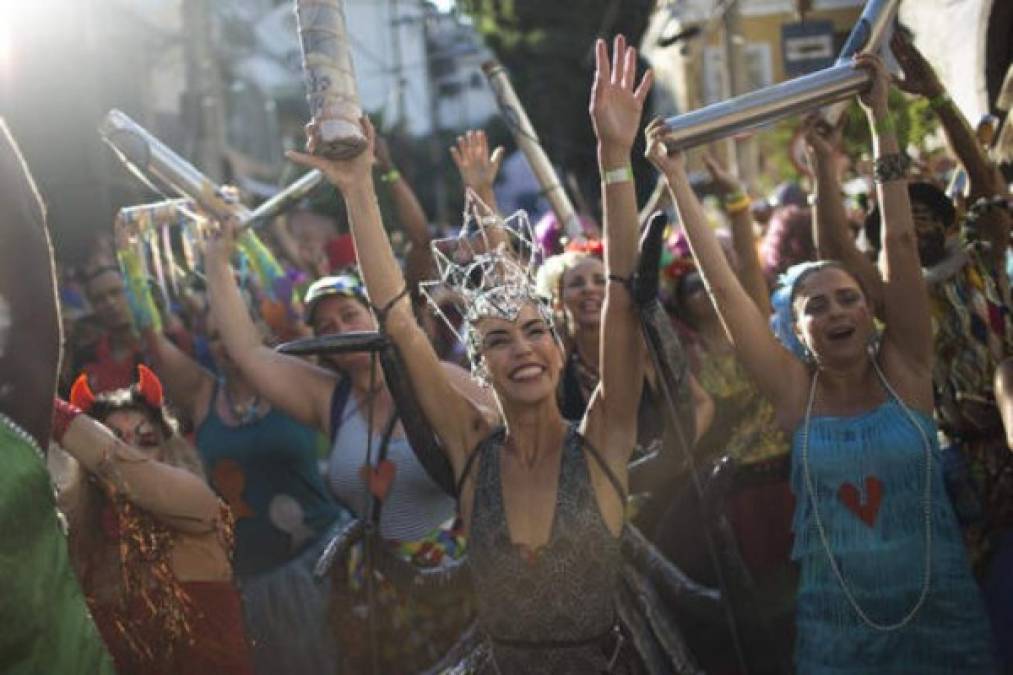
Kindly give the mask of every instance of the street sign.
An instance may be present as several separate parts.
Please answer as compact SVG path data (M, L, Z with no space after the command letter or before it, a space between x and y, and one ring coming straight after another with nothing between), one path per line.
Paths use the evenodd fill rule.
M834 29L832 21L810 21L802 23L786 24L782 26L782 52L786 78L794 78L830 67L837 58L834 41Z

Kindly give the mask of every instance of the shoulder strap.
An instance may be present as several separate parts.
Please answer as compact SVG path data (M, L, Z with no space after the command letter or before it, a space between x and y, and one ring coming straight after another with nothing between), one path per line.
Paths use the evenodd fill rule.
M459 501L463 485L469 475L477 457L481 454L487 445L502 433L503 429L501 428L495 431L489 436L477 445L468 457L463 470L455 485L455 498Z
M333 445L343 420L342 416L351 393L352 386L350 378L342 376L336 385L331 399L330 416L330 442L333 447Z
M581 443L589 452L596 461L615 490L624 508L627 502L627 495L620 482L599 452L587 438L575 431L576 434Z

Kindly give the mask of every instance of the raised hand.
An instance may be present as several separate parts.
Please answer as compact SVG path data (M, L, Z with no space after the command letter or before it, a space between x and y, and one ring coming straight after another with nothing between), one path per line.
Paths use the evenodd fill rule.
M893 35L890 42L892 53L902 67L904 78L894 78L894 82L898 88L907 93L932 98L936 97L944 93L944 88L931 66L915 46L908 35L903 30L896 30Z
M643 111L644 102L653 82L653 71L649 69L644 75L639 84L635 86L636 66L636 48L626 46L625 36L617 35L614 42L612 59L610 63L605 42L599 38L596 44L596 70L591 95L589 110L596 137L603 148L622 150L628 153L634 142Z
M869 71L873 79L870 88L859 96L859 100L866 113L870 115L885 113L888 109L887 99L891 80L890 76L883 61L877 54L864 53L856 56L854 62L855 67Z
M343 192L360 182L371 179L376 133L368 117L364 116L359 120L368 142L367 148L357 156L343 160L336 160L305 153L289 151L285 155L294 163L321 171L333 185ZM312 121L307 127L307 149L311 153L315 147L317 136Z
M685 179L685 157L681 151L671 152L665 143L665 127L663 118L655 118L648 126L645 132L646 138L646 146L645 156L666 178L670 183L674 180Z
M238 220L234 218L229 218L225 220L217 222L217 227L212 230L211 235L205 243L205 261L209 266L220 265L229 265L236 248L236 238L239 225Z
M494 183L504 156L504 151L503 147L498 147L490 154L488 142L485 132L481 130L469 130L464 135L457 138L456 146L450 147L450 153L466 188L470 188L483 197L492 191Z
M827 161L833 158L840 144L843 130L843 123L832 127L818 112L808 115L803 121L803 132L806 143L807 152L811 160L822 161Z
M731 173L722 167L714 156L708 154L703 157L704 163L718 191L723 195L729 195L742 191L742 185L740 180Z

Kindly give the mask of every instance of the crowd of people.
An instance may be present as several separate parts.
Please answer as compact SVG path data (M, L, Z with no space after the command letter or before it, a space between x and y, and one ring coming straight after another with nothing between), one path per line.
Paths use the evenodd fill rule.
M306 208L285 214L265 233L188 211L201 225L194 266L166 293L140 221L121 218L77 269L53 264L42 201L9 133L2 134L0 189L4 205L0 274L0 520L3 524L0 671L32 673L760 673L1013 673L1013 342L1009 270L1012 209L1008 183L911 40L899 31L891 42L908 94L928 99L968 188L948 195L945 180L905 154L888 101L892 78L877 55L856 57L873 82L859 98L871 136L869 166L845 162L840 130L815 114L801 121L808 157L807 186L781 187L775 200L755 200L734 173L707 156L706 204L681 152L670 151L660 119L646 125L647 156L660 178L650 206L639 208L630 162L653 78L621 36L598 44L589 106L601 172L600 218L582 213L585 236L568 240L551 217L536 229L525 214L499 214L494 187L504 152L470 130L450 150L467 197L460 234L436 240L420 201L366 117L361 122L369 149L350 160L319 156L311 125L307 153L289 152L291 162L321 171L345 203L349 233ZM402 232L395 251L379 206L377 181ZM861 179L868 188L864 208L845 200L842 180Z

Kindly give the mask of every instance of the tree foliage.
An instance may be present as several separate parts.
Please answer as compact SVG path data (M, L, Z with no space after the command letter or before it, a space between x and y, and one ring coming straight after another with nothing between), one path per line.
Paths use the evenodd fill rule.
M647 26L655 0L582 0L578 2L562 2L551 0L458 0L458 7L470 16L477 30L510 74L512 82L548 154L555 164L574 174L592 205L597 205L598 185L596 146L587 109L594 66L594 40L599 37L610 39L618 33L624 34L632 44L638 44ZM634 165L640 189L649 191L650 170L641 159L641 147Z

